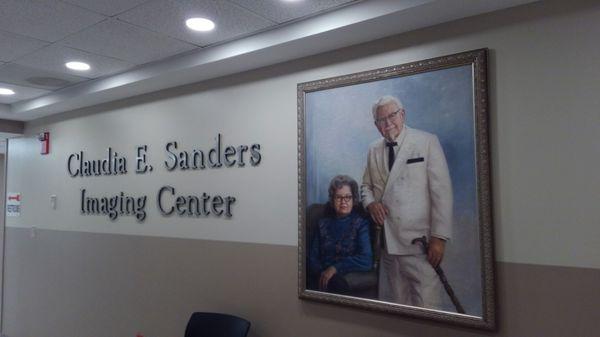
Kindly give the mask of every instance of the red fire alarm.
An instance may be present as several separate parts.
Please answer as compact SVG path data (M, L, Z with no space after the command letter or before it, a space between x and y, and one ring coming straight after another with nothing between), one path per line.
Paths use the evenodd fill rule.
M41 154L44 155L49 154L50 142L49 138L50 140L49 132L43 132L38 135L38 139L40 140L41 144Z

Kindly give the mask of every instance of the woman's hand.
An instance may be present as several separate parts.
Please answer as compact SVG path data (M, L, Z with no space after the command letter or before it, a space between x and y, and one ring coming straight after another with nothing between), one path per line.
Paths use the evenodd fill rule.
M321 273L321 276L319 282L319 286L320 290L324 291L327 290L327 286L329 281L337 272L336 268L334 266L330 266L325 270Z

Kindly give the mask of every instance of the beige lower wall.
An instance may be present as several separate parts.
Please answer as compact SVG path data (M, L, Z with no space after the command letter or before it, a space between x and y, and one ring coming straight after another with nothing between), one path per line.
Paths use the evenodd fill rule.
M211 311L232 313L249 319L252 323L250 337L310 337L372 337L403 336L410 337L528 336L561 337L571 336L586 337L598 336L597 310L600 306L600 270L505 263L497 263L499 328L497 332L484 332L424 321L297 299L297 251L295 247L182 239L69 232L7 228L4 331L9 337L133 337L138 331L147 337L170 337L183 336L185 325L192 311Z

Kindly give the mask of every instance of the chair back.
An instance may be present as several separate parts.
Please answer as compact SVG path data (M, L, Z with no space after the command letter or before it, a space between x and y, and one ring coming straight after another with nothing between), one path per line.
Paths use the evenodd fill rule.
M185 337L246 337L250 327L251 323L245 319L231 315L218 313L194 312L190 318L185 331Z

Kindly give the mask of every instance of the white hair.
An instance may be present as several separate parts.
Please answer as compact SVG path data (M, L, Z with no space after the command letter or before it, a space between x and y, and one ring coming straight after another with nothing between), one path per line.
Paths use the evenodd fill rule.
M403 105L399 99L395 97L390 95L380 97L373 105L372 108L372 115L375 120L377 111L380 107L385 106L391 104L395 104L399 109L403 109Z

